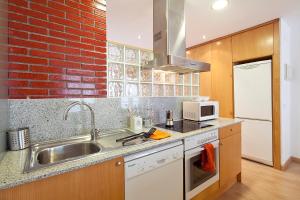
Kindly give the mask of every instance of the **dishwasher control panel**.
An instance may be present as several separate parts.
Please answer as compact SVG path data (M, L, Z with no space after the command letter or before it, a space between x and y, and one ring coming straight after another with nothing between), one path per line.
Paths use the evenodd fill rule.
M179 145L179 146L172 147L168 149L163 150L151 153L149 154L141 152L140 154L145 155L143 156L133 160L131 160L125 163L125 173L126 179L130 179L131 178L142 174L155 169L161 167L179 159L183 159L183 145Z

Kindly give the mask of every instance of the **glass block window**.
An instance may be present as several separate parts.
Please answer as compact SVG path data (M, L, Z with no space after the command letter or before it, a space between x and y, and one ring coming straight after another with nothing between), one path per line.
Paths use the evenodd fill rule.
M143 96L147 97L156 96L164 96L168 97L181 96L199 96L200 91L200 77L199 73L181 74L149 69L143 69L140 67L144 65L149 61L153 59L153 52L148 50L141 49L111 42L108 42L107 46L108 50L108 59L107 63L108 77L108 97L119 97L126 96L130 97Z

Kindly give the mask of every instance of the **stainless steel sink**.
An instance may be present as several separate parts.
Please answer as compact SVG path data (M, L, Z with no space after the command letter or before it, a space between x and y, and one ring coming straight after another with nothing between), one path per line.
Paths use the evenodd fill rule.
M99 152L101 151L101 148L97 145L93 143L77 143L75 144L70 144L59 146L47 148L39 152L38 151L37 158L38 162L43 165L46 164L54 163L68 159L76 157L83 156Z
M95 142L90 140L90 137L82 136L83 137L78 137L60 142L53 142L42 144L37 144L32 146L25 165L24 172L29 172L40 168L49 166L81 158L103 151L103 148L99 144Z
M98 140L92 141L89 135L74 137L67 140L56 142L58 141L40 144L36 144L30 147L30 151L27 157L24 169L24 173L33 171L41 168L50 166L78 159L83 158L87 156L91 156L96 153L102 153L117 149L123 148L122 142L116 142L116 140L122 138L133 135L134 133L126 129L118 129L114 130L105 131L101 136L99 136Z

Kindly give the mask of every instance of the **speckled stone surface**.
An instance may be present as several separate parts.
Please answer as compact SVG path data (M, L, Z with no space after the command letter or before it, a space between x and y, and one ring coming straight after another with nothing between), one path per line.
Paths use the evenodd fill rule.
M207 131L216 129L237 123L241 123L241 120L235 119L227 119L221 118L221 119L205 122L214 126L191 132L183 134L176 132L171 132L171 137L162 140L156 141L152 141L148 142L138 145L130 146L101 153L97 153L80 159L49 167L40 169L36 171L24 174L23 170L28 150L9 152L6 153L0 165L0 189L3 189L34 181L44 178L60 174L102 162L116 157L129 155L138 152L156 147L173 142L177 141L182 140L187 137L203 133Z
M165 118L165 110L172 110L174 113L174 119L180 119L182 115L182 101L185 100L192 99L189 97L151 97L147 98L104 98L70 99L47 99L9 100L10 115L9 122L9 128L13 129L23 127L30 127L30 138L32 143L54 140L58 140L87 133L90 128L90 113L83 107L74 107L71 111L68 120L64 121L63 118L63 114L66 107L73 101L84 101L93 107L95 114L96 128L103 130L108 129L115 129L127 127L128 108L139 108L141 111L143 107L148 106L152 108L154 112L154 121L157 123L164 122Z
M0 99L0 161L1 161L5 153L6 149L6 132L8 125L8 103L7 99Z

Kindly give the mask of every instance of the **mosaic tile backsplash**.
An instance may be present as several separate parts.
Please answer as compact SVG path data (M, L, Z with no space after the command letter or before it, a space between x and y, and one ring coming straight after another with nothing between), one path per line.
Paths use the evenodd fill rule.
M139 110L142 116L144 110L151 108L153 112L153 118L155 123L161 123L165 121L165 110L172 110L174 113L174 120L182 119L182 100L191 100L191 97L154 97L132 98L123 97L121 98L95 98L73 99L59 99L13 100L9 100L10 114L10 128L29 127L31 140L32 143L43 142L51 140L56 140L89 133L90 127L90 113L85 108L75 107L71 110L68 120L63 120L63 114L66 107L73 101L83 101L92 106L95 112L96 127L102 130L122 128L127 127L128 108Z

